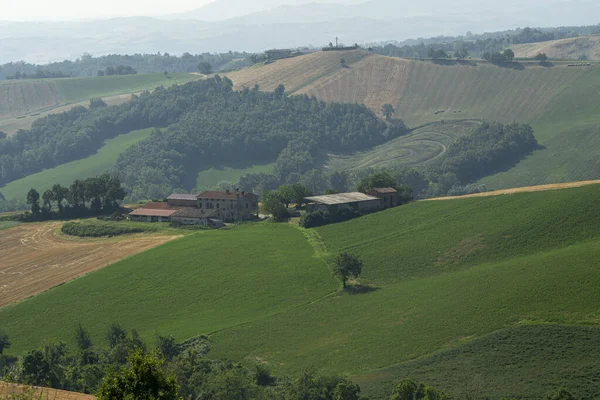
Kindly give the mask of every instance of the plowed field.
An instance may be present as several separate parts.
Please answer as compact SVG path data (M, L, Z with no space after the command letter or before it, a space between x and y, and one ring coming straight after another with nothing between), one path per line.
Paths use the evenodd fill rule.
M113 263L128 256L139 253L178 237L176 236L153 236L141 235L119 240L113 239L72 241L55 236L54 231L62 225L59 221L50 223L26 224L0 232L0 307L22 300L69 281L75 278Z
M24 394L30 395L30 399L51 400L94 400L95 396L78 393L46 388L33 388L25 386L0 382L0 395L5 396L9 395Z

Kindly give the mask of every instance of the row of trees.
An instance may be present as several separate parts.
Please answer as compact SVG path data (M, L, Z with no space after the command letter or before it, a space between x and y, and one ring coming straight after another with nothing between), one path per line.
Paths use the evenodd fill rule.
M229 52L218 54L205 53L193 55L187 52L180 56L171 55L167 53L120 55L114 54L96 57L86 53L74 61L68 60L42 65L27 63L22 61L8 63L0 66L0 79L5 79L9 76L24 76L32 77L36 75L38 71L50 72L54 74L59 72L65 76L96 76L98 71L106 72L107 67L123 66L132 68L140 73L173 72L194 72L198 70L199 63L209 63L215 71L222 68L233 69L251 65L251 54L243 52Z
M498 62L506 61L510 62L514 60L515 56L514 52L510 49L507 49L502 52L498 52L500 51L489 53L491 52L486 52L482 54L482 58L489 61Z
M105 174L83 180L76 180L68 187L56 184L41 194L34 188L28 192L26 201L31 207L31 215L24 218L37 220L55 217L65 217L82 216L91 213L97 214L113 212L119 208L118 202L124 200L125 192L118 177L111 174ZM55 204L57 210L52 212Z
M16 71L14 75L9 75L4 78L7 80L33 79L56 78L66 78L71 76L61 71L57 71L38 69L33 73L29 73L25 72L21 73L21 71Z
M137 72L133 67L129 66L121 65L117 65L116 67L110 66L107 67L103 70L98 70L97 75L97 76L101 76L126 75L132 75L137 74Z

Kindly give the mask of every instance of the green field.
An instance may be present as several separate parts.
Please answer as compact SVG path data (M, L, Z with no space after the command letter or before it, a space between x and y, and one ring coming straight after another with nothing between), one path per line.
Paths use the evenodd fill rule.
M446 123L432 123L413 131L409 134L392 140L367 151L359 152L349 155L342 155L330 154L325 167L334 170L349 170L369 168L381 168L401 166L417 166L425 164L443 155L447 147L453 142L454 138L476 127L480 123L476 121L450 121Z
M200 232L133 257L14 306L0 310L0 324L14 340L9 354L18 354L51 336L71 342L73 326L80 320L98 343L111 322L138 329L144 338L152 340L157 332L174 335L179 341L199 334L211 334L212 355L250 363L265 362L276 372L297 372L304 368L352 375L376 398L387 390L393 381L414 375L457 395L465 388L455 385L474 370L490 353L490 364L480 372L485 384L478 390L494 399L518 391L528 398L541 398L552 385L552 380L582 396L591 396L597 388L598 353L595 333L600 322L600 298L596 295L600 282L600 213L596 212L600 198L599 184L575 189L442 201L418 202L339 224L306 231L288 224L249 224L227 231ZM324 262L341 249L360 255L365 262L360 291L341 292ZM544 347L563 346L564 369L551 367L560 361L544 362L554 354ZM494 359L513 360L509 369L495 369ZM507 335L509 342L498 343L491 335ZM520 379L513 387L505 383L516 377Z
M246 174L253 173L262 173L271 174L275 172L275 163L268 163L270 164L254 165L250 167L235 168L233 167L217 167L204 170L198 173L196 184L196 190L200 191L216 189L219 182L224 181L235 183L239 182L240 177Z
M141 141L149 136L153 130L153 127L148 129L140 130L121 135L106 141L104 146L99 149L97 153L86 158L60 165L60 166L40 172L12 182L5 186L0 188L0 192L4 195L6 199L25 199L27 193L31 188L35 188L40 193L50 188L55 184L59 184L67 186L77 179L83 179L101 174L114 166L119 155L129 147Z

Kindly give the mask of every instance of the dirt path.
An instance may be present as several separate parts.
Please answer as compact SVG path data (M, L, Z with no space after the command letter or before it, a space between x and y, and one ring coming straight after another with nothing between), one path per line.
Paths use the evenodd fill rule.
M176 236L160 236L138 235L122 239L107 239L72 241L55 237L54 231L62 225L59 221L50 223L26 224L0 231L0 307L22 300L83 275L113 263L131 255L139 253L178 237Z
M94 400L95 396L78 393L46 388L34 388L26 386L7 383L0 381L0 395L5 396L9 395L24 394L28 395L27 398L45 400Z
M426 199L422 201L429 201L448 200L465 198L476 197L484 197L518 193L533 192L541 191L565 189L597 184L600 184L600 180L592 180L590 181L568 182L569 183L552 184L524 187L492 191L474 194L459 196L454 196Z

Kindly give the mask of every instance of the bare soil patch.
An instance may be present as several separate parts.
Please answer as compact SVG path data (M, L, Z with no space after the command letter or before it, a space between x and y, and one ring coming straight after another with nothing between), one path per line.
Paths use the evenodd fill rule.
M57 236L53 233L61 226L62 222L50 222L52 223L25 224L0 232L0 307L25 299L132 255L139 253L174 239L179 236L136 235L126 238L115 239L81 240L76 241Z
M477 197L484 197L501 195L518 193L533 192L551 190L555 190L578 187L596 184L600 184L600 180L591 180L589 181L569 182L565 183L541 185L535 186L523 187L499 190L480 193L460 196L452 196L426 199L423 201L451 200L455 199Z
M50 400L94 400L95 396L78 393L46 388L36 387L36 388L8 383L2 382L0 380L0 395L19 394L25 394L29 395L31 399Z

